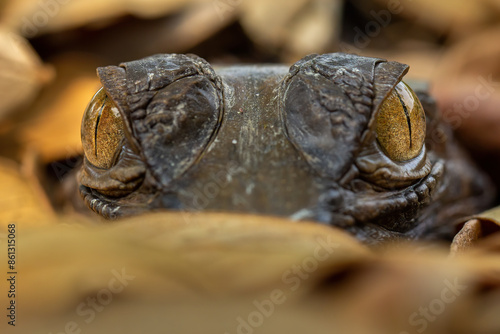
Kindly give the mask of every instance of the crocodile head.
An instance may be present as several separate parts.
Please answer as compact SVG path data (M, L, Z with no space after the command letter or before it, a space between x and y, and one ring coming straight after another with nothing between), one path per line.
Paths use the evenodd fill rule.
M111 219L153 210L216 211L285 216L295 220L315 221L343 228L369 244L386 240L446 237L452 235L456 220L489 206L493 195L489 180L474 166L454 139L448 126L440 121L434 102L425 91L410 88L402 79L409 69L406 65L381 59L338 53L308 56L291 67L276 65L238 66L214 68L203 59L192 55L166 54L97 69L103 88L95 95L85 113L82 124L82 139L85 155L84 164L79 176L81 193L88 206L100 215Z

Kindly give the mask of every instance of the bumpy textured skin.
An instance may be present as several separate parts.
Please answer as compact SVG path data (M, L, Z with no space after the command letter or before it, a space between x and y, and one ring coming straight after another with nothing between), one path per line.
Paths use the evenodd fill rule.
M104 88L120 110L126 124L126 134L117 163L109 170L98 170L86 160L80 176L82 196L92 209L108 219L158 209L193 211L230 211L288 216L295 220L312 220L341 227L368 243L402 239L445 238L453 235L457 220L489 206L494 194L488 179L470 161L454 140L448 127L439 120L434 101L424 92L416 90L427 114L427 140L419 156L407 162L394 163L382 151L377 142L374 124L380 105L408 70L408 66L395 62L340 53L308 56L289 68L285 66L246 66L224 67L215 71L205 60L193 55L158 55L129 63L97 69ZM104 196L114 191L121 196Z

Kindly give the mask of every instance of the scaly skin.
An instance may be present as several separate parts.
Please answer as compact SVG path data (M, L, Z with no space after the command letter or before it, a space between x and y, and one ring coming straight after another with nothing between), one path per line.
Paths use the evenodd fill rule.
M451 237L458 219L488 207L494 197L489 180L473 165L452 137L450 129L440 121L433 100L424 92L417 92L427 117L427 137L423 147L415 158L401 162L391 161L377 142L376 117L382 103L407 72L408 67L400 63L345 54L310 55L289 68L284 66L237 66L214 69L203 59L190 55L159 55L128 63L97 69L106 93L117 107L125 123L124 136L112 167L108 169L96 168L86 158L80 175L81 193L90 208L108 219L159 209L198 211L223 211L286 216L296 220L312 220L344 228L365 242L374 243L389 240Z

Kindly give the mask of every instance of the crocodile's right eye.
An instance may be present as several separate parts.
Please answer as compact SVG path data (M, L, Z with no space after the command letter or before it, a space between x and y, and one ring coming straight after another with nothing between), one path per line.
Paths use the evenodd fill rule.
M119 155L122 141L124 137L124 122L117 107L114 103L107 95L102 87L95 95L89 104L84 114L82 122L81 133L82 142L84 153L88 161L96 167L104 169L109 169L115 164L117 156Z

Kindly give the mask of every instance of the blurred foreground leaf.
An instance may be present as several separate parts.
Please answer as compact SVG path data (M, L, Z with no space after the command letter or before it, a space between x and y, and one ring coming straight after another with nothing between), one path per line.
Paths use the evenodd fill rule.
M313 223L295 223L282 219L259 216L209 213L197 214L175 213L158 213L123 220L108 225L74 224L70 218L60 218L57 226L33 230L25 228L18 238L19 252L24 255L18 266L24 277L19 284L18 312L23 315L18 324L20 330L31 330L60 331L70 322L89 332L124 333L159 331L181 333L224 333L251 332L257 329L259 333L304 333L309 329L318 334L336 331L367 334L413 332L423 328L413 320L426 318L419 313L422 307L433 310L433 321L426 321L426 333L493 333L500 329L500 318L487 316L500 310L500 288L499 253L484 254L481 258L466 255L450 259L445 248L419 252L412 246L391 246L380 252L370 251L341 230ZM432 306L437 299L442 307Z

